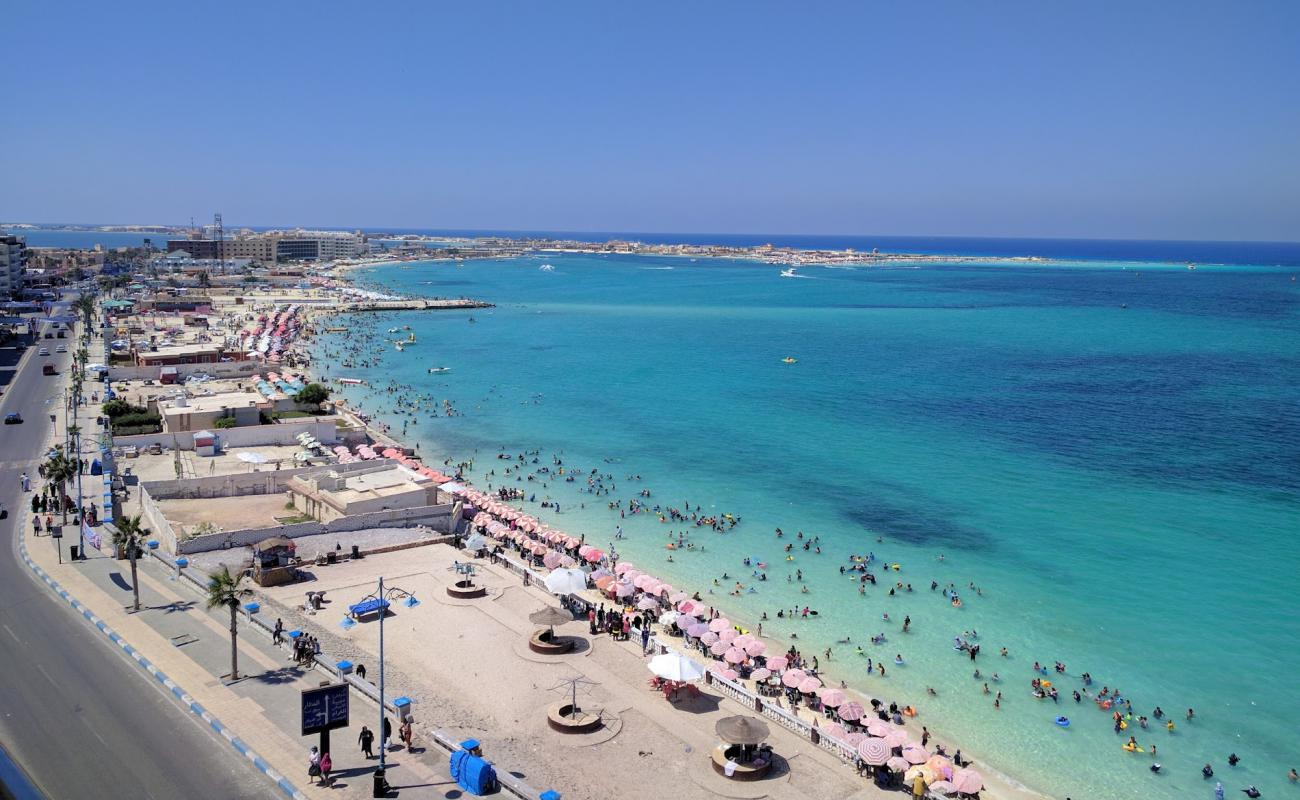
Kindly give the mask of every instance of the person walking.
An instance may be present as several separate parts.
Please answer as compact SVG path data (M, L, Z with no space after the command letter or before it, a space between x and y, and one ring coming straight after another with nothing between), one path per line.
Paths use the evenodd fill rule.
M277 618L273 632L273 643L276 647L282 644L283 636L283 622L281 618Z
M389 750L392 731L391 721L385 716L383 719L382 733L381 748L386 751Z
M321 781L321 785L326 786L331 785L332 781L330 774L332 770L332 760L329 753L325 752L321 756L319 763Z
M363 725L358 738L361 750L367 759L373 759L374 755L372 751L374 735L367 727Z
M358 664L355 669L356 676L362 680L366 680L366 669L364 664Z
M309 754L308 776L312 779L310 782L315 783L315 779L319 777L321 773L320 762L320 756L317 746L311 746Z
M411 719L408 717L403 722L399 729L399 735L406 748L407 752L411 752L413 735L413 727Z

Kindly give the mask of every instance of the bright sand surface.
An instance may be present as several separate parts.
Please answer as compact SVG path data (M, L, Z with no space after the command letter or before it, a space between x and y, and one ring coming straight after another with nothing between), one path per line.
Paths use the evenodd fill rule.
M411 609L397 602L384 627L389 697L402 692L414 700L413 712L420 726L443 728L457 738L478 738L498 768L517 771L536 789L555 788L572 797L655 796L681 797L862 798L898 796L877 789L842 762L770 721L773 749L786 765L772 778L749 785L728 781L713 772L708 755L717 742L713 727L721 717L754 713L704 685L701 698L672 704L646 686L650 675L638 643L613 641L608 635L590 637L583 621L556 627L556 633L581 637L588 645L575 655L543 657L528 650L526 640L537 628L526 615L556 600L538 587L524 587L517 576L477 559L479 582L490 589L488 598L453 601L444 590L457 579L452 561L465 561L465 554L445 546L427 546L314 569L313 591L325 590L330 603L313 617L292 609L301 603L302 585L289 585L258 590L283 608L262 612L285 617L287 627L300 626L321 638L324 652L367 665L367 679L377 681L378 626L373 617L344 631L338 624L348 605L375 591L377 576L384 575L386 585L414 593L422 602ZM578 702L587 711L600 709L606 728L591 735L561 735L547 728L545 708L570 697L567 680L575 676L591 683L580 684ZM1035 796L1004 785L990 785L984 797L1016 799ZM907 726L919 739L919 719Z
M883 270L803 269L804 280L779 278L775 266L673 259L550 256L544 259L362 270L357 276L395 290L424 295L470 295L499 305L488 311L399 314L354 318L347 334L320 336L317 371L371 381L344 395L421 443L427 457L475 458L472 479L526 489L528 511L605 547L621 523L623 555L676 585L706 590L726 572L712 601L735 619L751 622L767 611L771 635L797 634L805 654L836 650L823 669L870 693L919 705L928 724L985 762L1059 796L1099 798L1210 796L1199 766L1211 761L1229 788L1255 782L1268 794L1286 790L1300 696L1277 690L1277 677L1300 670L1300 618L1292 610L1300 497L1296 418L1300 383L1296 284L1281 270L1136 264ZM1121 752L1106 711L1068 699L1083 670L1134 699L1136 715L1162 705L1178 729L1131 730L1143 744L1158 744L1164 774L1150 775L1150 759ZM725 535L608 510L607 501L631 499L651 489L650 503L739 514L743 522ZM541 475L504 478L498 452L540 451L529 471L563 464L613 475L611 495L594 496ZM862 596L837 572L850 555L872 551L901 569L889 574L917 590L889 596L883 584ZM952 637L979 631L981 674L1000 673L1003 708L995 712ZM1028 697L1032 664L1066 662L1061 706ZM450 400L463 416L394 413L394 398ZM820 536L822 555L800 550L786 563L774 527ZM399 354L371 333L409 324L421 343ZM685 531L706 548L664 560L668 532ZM891 667L887 678L868 677L845 636ZM957 611L929 589L930 580L957 585L966 603ZM776 610L807 604L821 612L814 621L775 621ZM758 582L740 559L766 561L770 581ZM730 598L725 589L738 578L757 592ZM345 368L344 350L373 363ZM1245 760L1231 772L1223 760L1234 750ZM1067 731L1051 723L1062 712L1074 721ZM882 631L888 643L871 648L866 639ZM388 395L389 381L414 387Z

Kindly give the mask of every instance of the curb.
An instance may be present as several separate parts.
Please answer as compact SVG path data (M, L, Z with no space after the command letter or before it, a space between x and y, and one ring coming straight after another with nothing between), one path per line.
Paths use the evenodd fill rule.
M293 800L307 800L307 796L298 789L256 753L213 715L199 704L191 695L167 676L117 633L101 620L86 606L74 597L30 558L27 549L26 538L23 534L19 544L19 552L25 564L54 592L128 655L149 674L231 745L233 749L274 782L285 795Z

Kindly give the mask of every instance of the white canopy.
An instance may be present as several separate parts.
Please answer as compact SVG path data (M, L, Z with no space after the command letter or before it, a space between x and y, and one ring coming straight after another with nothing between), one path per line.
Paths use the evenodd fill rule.
M546 576L544 583L548 590L557 595L571 594L587 589L587 576L583 571L576 569L556 569Z
M666 680L685 682L689 682L701 679L704 674L704 668L696 662L684 656L674 653L667 653L655 657L649 662L648 667L653 674Z

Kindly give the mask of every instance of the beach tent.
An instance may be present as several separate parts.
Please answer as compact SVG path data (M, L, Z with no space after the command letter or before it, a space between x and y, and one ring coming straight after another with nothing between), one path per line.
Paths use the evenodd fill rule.
M688 682L701 679L704 674L704 668L696 662L686 657L676 653L667 653L655 657L649 662L648 667L651 672L657 676L666 680L681 682Z

